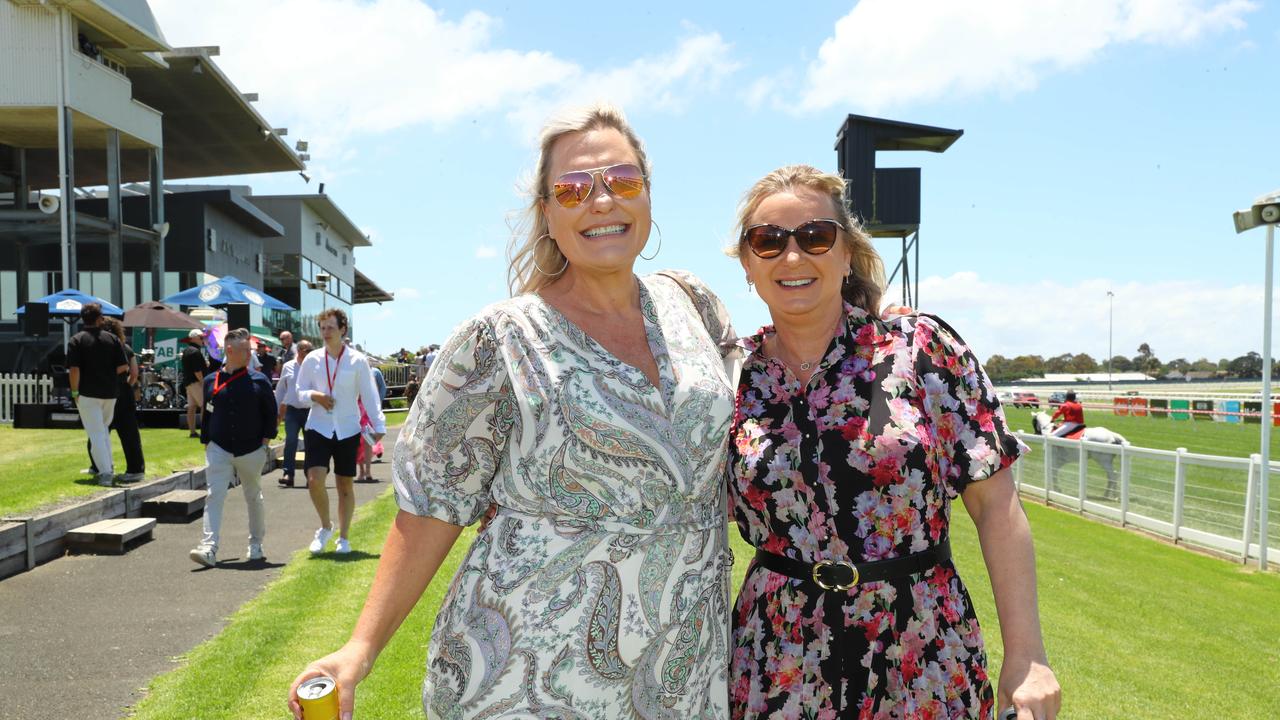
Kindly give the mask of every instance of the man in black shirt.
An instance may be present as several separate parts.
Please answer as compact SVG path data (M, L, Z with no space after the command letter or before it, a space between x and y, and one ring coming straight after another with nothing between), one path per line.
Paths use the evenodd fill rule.
M208 363L203 350L204 340L203 331L193 328L189 333L186 342L190 345L183 351L181 359L182 370L181 387L187 398L186 417L190 437L200 437L194 417L204 403L203 386L204 378L209 370Z
M277 433L277 410L272 385L264 375L249 368L250 336L246 329L241 328L227 332L224 344L224 364L221 370L205 377L203 391L207 401L204 408L201 439L206 448L208 495L204 516L202 542L188 554L194 562L209 567L215 566L222 511L228 487L233 476L239 477L248 509L250 535L246 560L255 561L264 559L262 541L266 531L264 507L260 481L269 442Z
M112 486L114 475L109 430L113 418L120 374L128 372L127 358L119 341L112 333L103 331L99 326L102 315L100 303L89 303L82 306L81 315L83 329L70 340L67 355L70 377L71 394L90 442L91 454L98 472L97 478L99 485Z

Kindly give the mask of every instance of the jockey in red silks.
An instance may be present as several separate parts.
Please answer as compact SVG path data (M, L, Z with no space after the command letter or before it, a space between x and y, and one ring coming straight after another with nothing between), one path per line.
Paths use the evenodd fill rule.
M1052 433L1054 437L1066 437L1085 428L1083 409L1082 405L1077 402L1075 391L1067 391L1064 401L1052 416L1051 421L1056 421L1060 416L1064 420L1063 424Z

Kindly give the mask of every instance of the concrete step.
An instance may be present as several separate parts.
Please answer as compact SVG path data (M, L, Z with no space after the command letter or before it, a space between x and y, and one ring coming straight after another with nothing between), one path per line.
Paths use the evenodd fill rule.
M207 492L202 490L178 489L163 494L144 502L141 509L141 514L146 517L155 518L159 521L185 523L201 516L205 507Z
M97 522L69 530L66 537L68 545L73 550L88 552L99 552L119 554L125 552L129 543L142 542L150 538L157 521L152 518L117 518Z

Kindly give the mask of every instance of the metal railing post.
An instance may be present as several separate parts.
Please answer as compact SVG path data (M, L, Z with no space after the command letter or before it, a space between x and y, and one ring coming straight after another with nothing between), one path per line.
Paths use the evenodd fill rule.
M1016 461L1013 464L1013 477L1015 484L1015 490L1019 493L1021 493L1022 475L1022 462ZM1021 431L1016 431L1015 434L1021 441L1023 435Z
M1044 461L1044 476L1043 489L1046 502L1048 502L1052 477L1052 470L1053 446L1049 438L1045 436L1044 443L1044 450L1045 454Z
M1256 481L1257 475L1256 471L1260 463L1261 455L1256 453L1250 455L1249 460L1247 485L1246 489L1243 531L1243 549L1241 555L1241 562L1247 565L1249 557L1249 548L1253 534L1253 513L1254 509Z
M1175 480L1174 495L1172 541L1176 544L1179 540L1182 523L1185 488L1185 476L1186 472L1184 457L1187 452L1186 448L1180 447L1176 449L1175 462Z
M1121 526L1127 525L1127 516L1129 501L1130 480L1131 468L1131 459L1126 448L1129 446L1121 444L1120 453L1121 464L1120 475L1120 506Z
M1085 500L1087 492L1087 454L1084 441L1080 439L1078 451L1078 510L1082 515L1084 512Z

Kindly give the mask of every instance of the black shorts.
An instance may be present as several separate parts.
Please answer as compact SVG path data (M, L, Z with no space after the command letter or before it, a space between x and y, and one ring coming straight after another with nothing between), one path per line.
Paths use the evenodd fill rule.
M325 436L311 429L306 429L304 434L305 452L304 470L309 470L313 467L324 467L328 472L332 458L334 475L352 478L356 475L356 461L361 435L357 433L345 439L337 439Z

